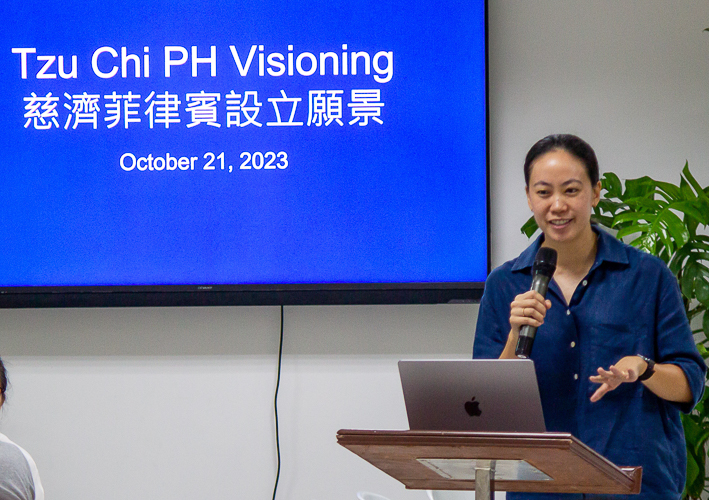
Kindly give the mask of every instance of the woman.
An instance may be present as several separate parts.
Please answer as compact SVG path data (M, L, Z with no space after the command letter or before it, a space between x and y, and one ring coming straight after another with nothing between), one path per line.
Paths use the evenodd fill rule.
M23 449L12 442L4 435L0 433L0 500L44 500L44 493L36 466L30 455ZM5 402L8 380L4 364L0 358L0 409Z
M679 499L684 487L687 457L679 411L689 412L703 394L706 367L696 348L675 278L661 260L622 243L590 223L592 208L599 202L601 189L597 159L591 146L573 135L551 135L537 142L528 152L524 167L527 201L543 234L517 258L504 264L489 275L480 307L473 352L475 358L513 358L520 329L524 324L538 327L531 356L535 363L547 430L570 433L618 465L643 465L642 494L627 497L638 499ZM558 254L557 267L546 298L530 290L532 263L540 246L552 247ZM509 494L507 498L606 498L600 495Z

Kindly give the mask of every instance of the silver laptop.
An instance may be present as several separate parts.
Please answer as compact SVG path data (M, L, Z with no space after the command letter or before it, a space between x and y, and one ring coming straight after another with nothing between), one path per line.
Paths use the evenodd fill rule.
M410 430L432 430L510 432L546 432L535 371L532 359L513 360L403 360L398 363Z

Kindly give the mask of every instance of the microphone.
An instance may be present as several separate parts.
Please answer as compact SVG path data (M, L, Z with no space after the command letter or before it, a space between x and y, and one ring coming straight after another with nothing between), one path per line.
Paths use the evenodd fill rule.
M541 247L536 255L532 270L533 277L532 282L531 289L539 293L545 298L547 292L549 283L556 269L557 255L556 250L546 247ZM515 353L518 358L529 358L537 329L537 327L525 325L521 327Z

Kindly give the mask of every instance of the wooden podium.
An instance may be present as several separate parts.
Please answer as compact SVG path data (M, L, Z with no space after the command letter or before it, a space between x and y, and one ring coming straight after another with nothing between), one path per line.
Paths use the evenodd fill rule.
M340 430L337 435L338 443L404 484L409 489L450 490L476 490L476 500L488 500L495 491L614 494L636 494L640 492L642 468L616 466L568 433L509 433L434 431L390 431Z

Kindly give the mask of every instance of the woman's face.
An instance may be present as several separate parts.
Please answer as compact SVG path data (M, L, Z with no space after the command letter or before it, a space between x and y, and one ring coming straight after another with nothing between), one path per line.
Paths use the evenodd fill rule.
M600 181L593 187L582 160L563 150L554 150L538 157L532 164L527 195L529 207L533 211L535 219L543 233L547 242L567 243L576 241L590 230L590 220L592 209L599 201L601 186Z

